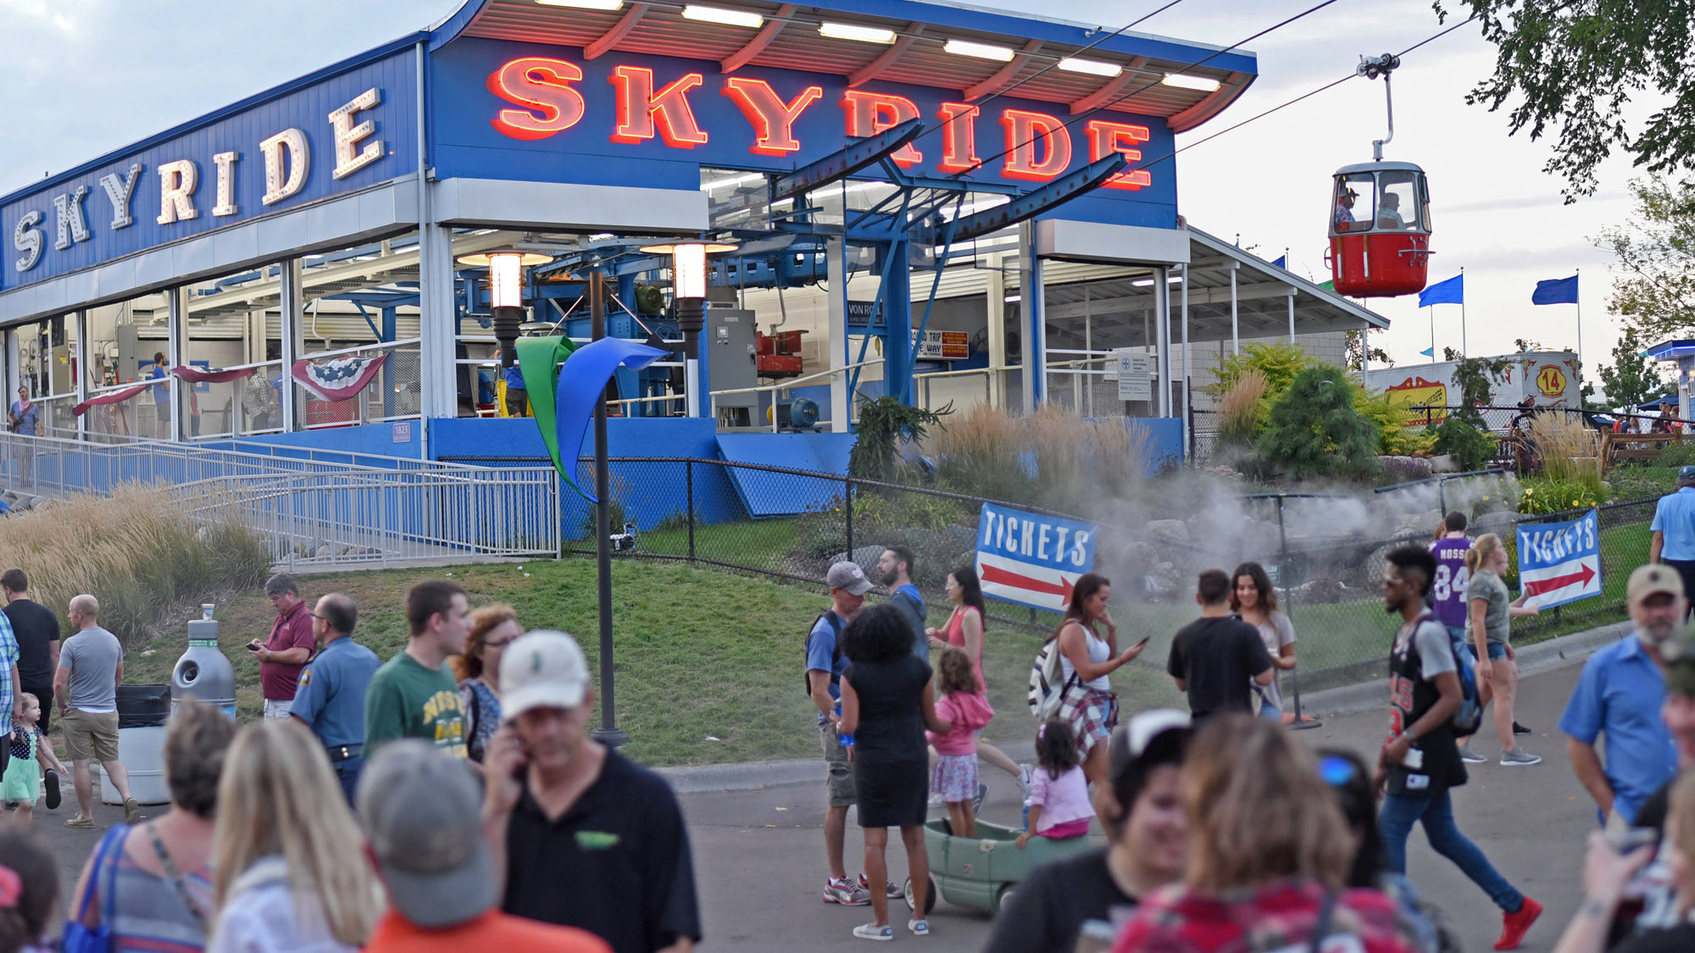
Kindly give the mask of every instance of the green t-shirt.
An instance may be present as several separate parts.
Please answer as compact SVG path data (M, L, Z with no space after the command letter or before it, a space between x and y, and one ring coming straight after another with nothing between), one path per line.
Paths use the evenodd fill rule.
M1510 596L1504 581L1494 573L1480 571L1469 576L1468 602L1480 600L1486 602L1485 629L1487 641L1504 645L1509 642L1509 608ZM1470 629L1468 608L1468 622L1467 643L1471 643L1472 635Z
M376 747L384 742L411 737L432 741L441 749L458 758L467 758L463 713L456 683L445 667L434 670L425 668L403 650L381 666L372 677L365 698L365 739L363 756L368 762Z

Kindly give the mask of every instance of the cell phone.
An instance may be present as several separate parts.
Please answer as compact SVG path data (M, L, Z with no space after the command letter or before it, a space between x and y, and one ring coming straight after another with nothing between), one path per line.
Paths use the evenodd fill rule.
M1423 769L1424 754L1422 750L1417 748L1409 748L1402 762L1403 766L1412 770L1419 770Z
M1151 641L1151 635L1145 636L1134 644L1132 648L1140 647Z
M246 648L250 651L256 651L262 646L257 639L252 639L247 643Z

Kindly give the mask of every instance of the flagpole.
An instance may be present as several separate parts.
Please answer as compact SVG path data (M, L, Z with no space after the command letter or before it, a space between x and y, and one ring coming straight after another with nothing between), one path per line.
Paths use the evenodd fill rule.
M1462 280L1462 294L1460 302L1462 313L1462 347L1461 351L1462 357L1469 357L1467 338L1467 329L1465 307L1465 303L1463 295L1463 279L1464 269L1462 265L1460 269L1460 273Z
M1430 352L1431 362L1436 363L1435 348L1434 320L1435 312L1434 307L1430 307L1430 313L1431 345Z
M1583 356L1580 293L1580 281L1574 283L1578 286L1574 291L1574 303L1577 309L1577 353L1580 375L1581 377L1582 360ZM1574 269L1574 279L1580 275L1580 269Z

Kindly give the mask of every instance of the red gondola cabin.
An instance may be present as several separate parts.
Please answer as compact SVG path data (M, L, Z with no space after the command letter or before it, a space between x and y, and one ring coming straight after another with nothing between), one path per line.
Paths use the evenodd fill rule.
M1330 243L1329 259L1336 292L1353 297L1385 297L1416 293L1425 289L1431 228L1427 182L1423 169L1411 163L1377 161L1346 166L1335 173L1329 233Z

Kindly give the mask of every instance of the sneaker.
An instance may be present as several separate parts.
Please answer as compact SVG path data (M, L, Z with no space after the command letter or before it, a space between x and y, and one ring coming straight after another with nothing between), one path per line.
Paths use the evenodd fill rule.
M939 793L933 793L928 799L927 803L929 807L943 806L945 802L942 795Z
M1519 723L1515 720L1512 726L1512 730L1515 735L1528 735L1533 733L1531 729Z
M59 776L56 770L48 769L45 773L44 779L45 787L45 805L50 810L56 810L61 802L61 793Z
M904 890L891 880L886 882L886 897L890 899L904 899ZM868 881L864 873L859 873L858 878L859 889L869 897L870 890Z
M853 935L858 938L879 941L891 941L894 937L892 927L888 925L864 924L853 928Z
M907 925L910 932L916 936L928 936L930 931L926 918L910 919Z
M1503 931L1501 937L1494 945L1494 950L1503 951L1516 949L1529 929L1543 912L1543 906L1529 897L1524 897L1520 911L1503 914Z
M983 803L986 797L987 791L986 785L979 783L976 792L971 801L974 815L980 815Z
M1459 753L1463 761L1469 763L1485 763L1488 759L1478 753L1468 744L1458 746Z
M134 825L139 823L141 819L141 815L139 803L132 797L125 800L123 804L125 815L125 823L129 825Z
M91 818L79 816L74 816L65 821L66 828L81 829L94 829L94 824Z
M871 903L868 891L845 878L830 878L823 891L823 902L852 906L863 906Z
M1516 746L1502 756L1500 763L1507 766L1516 765L1535 765L1542 761L1541 757L1530 753L1521 747Z
M1019 776L1018 783L1022 798L1028 798L1033 778L1033 771L1031 765L1027 764L1019 764Z

